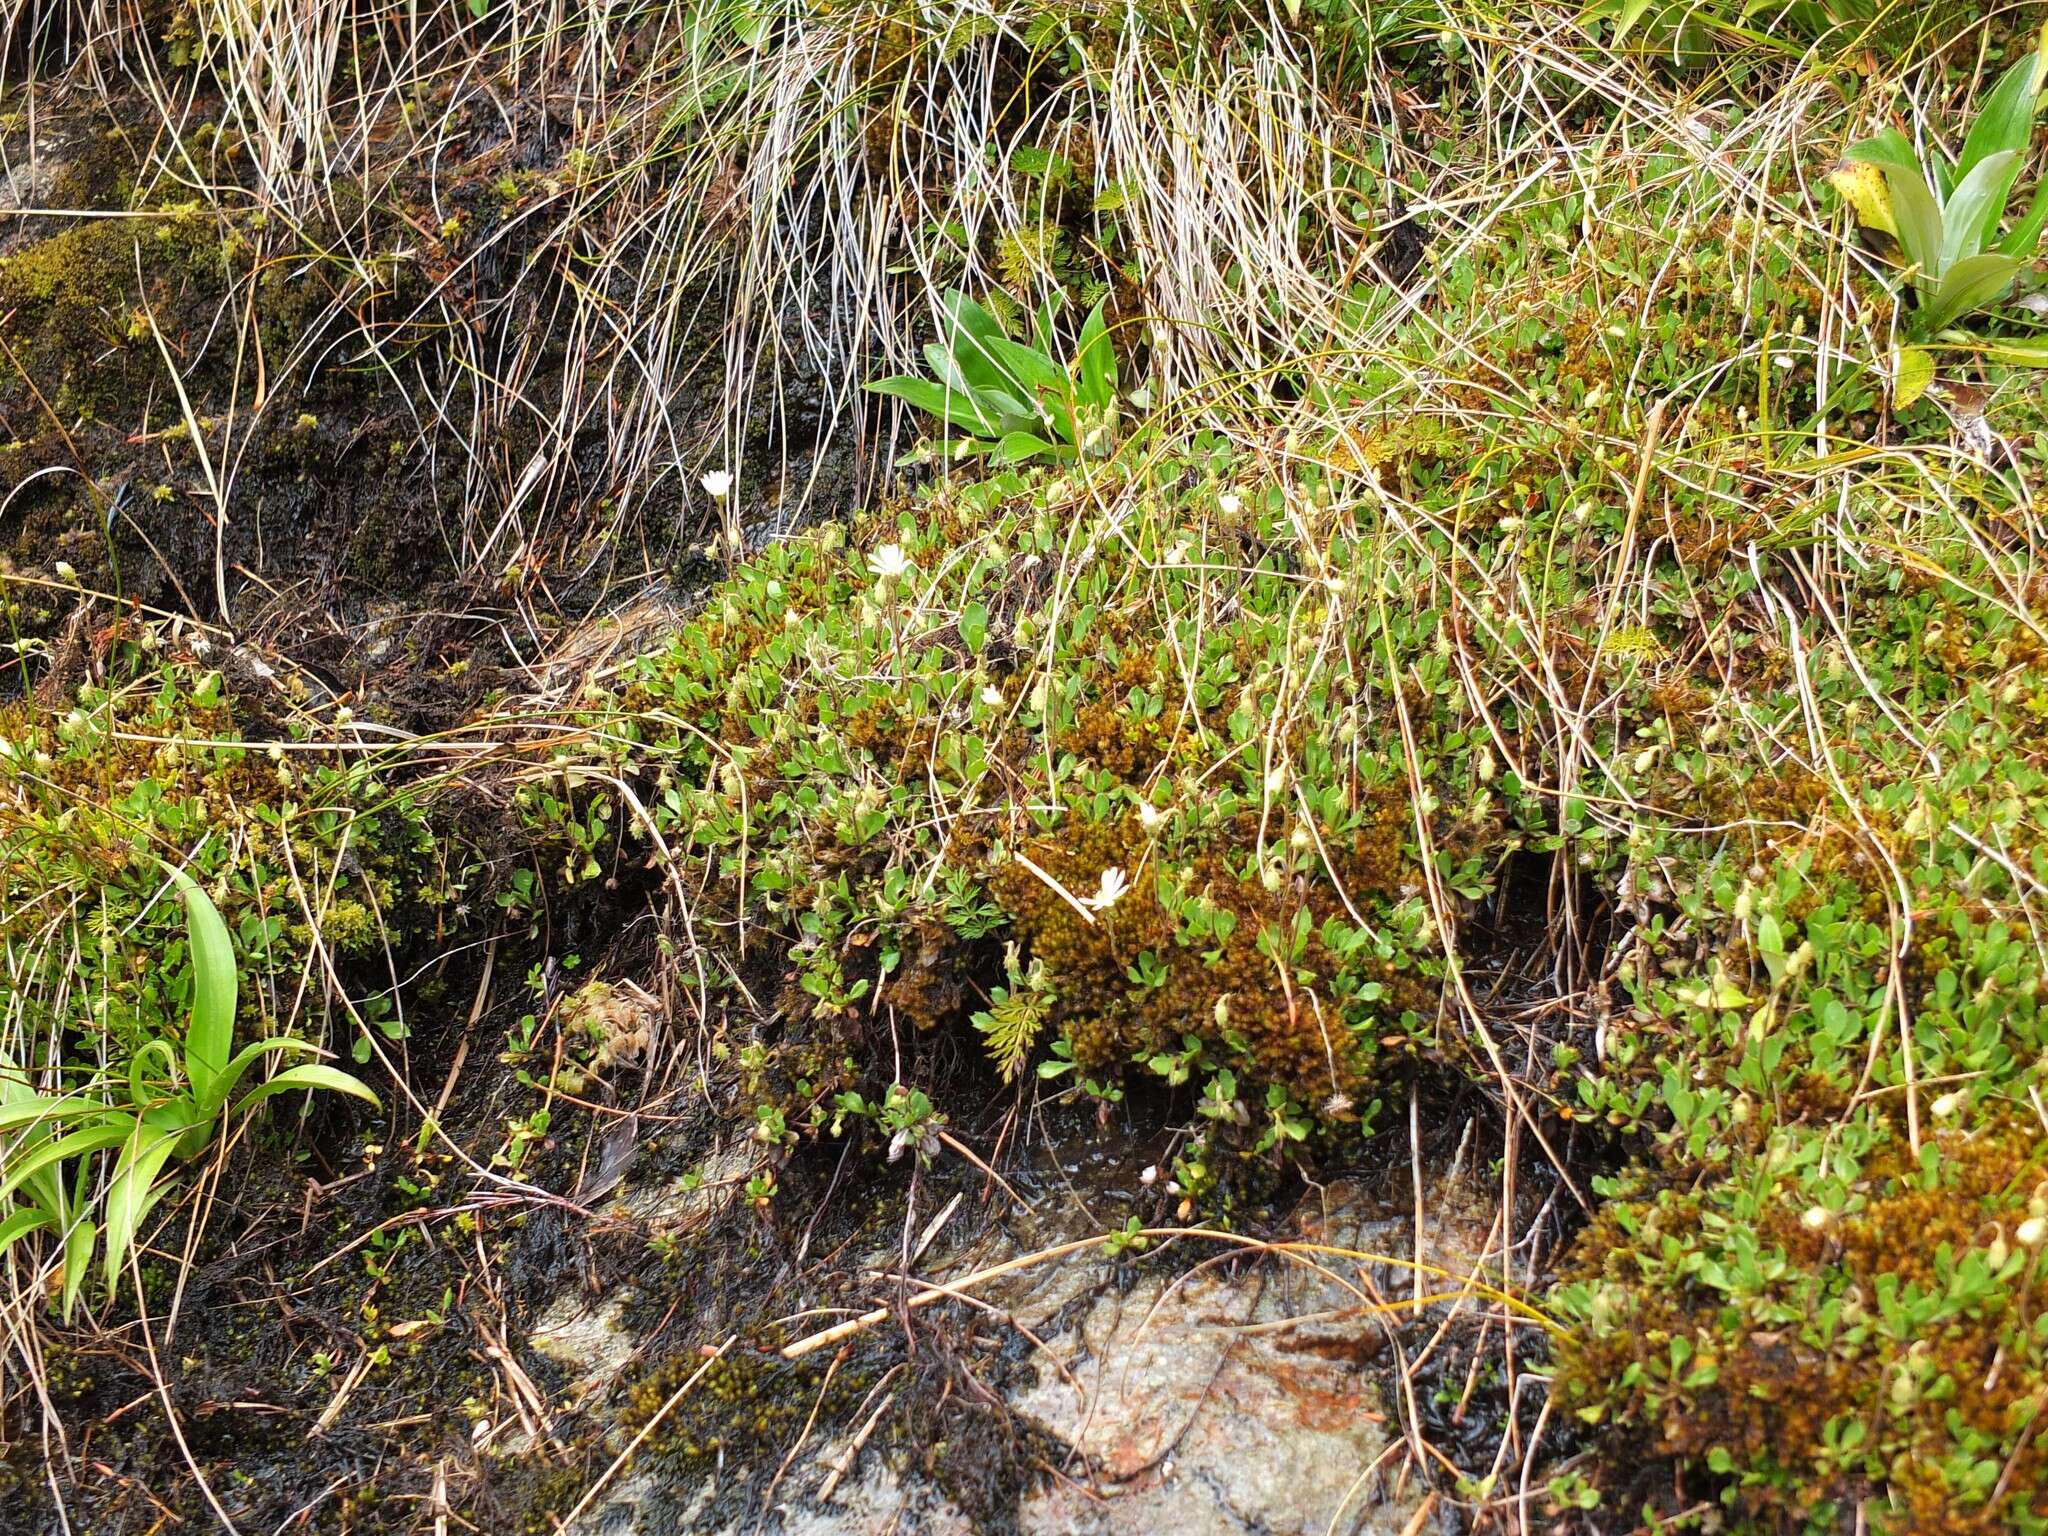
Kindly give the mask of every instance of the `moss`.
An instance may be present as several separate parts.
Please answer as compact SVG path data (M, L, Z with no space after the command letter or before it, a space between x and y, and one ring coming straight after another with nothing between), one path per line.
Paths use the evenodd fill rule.
M1578 1243L1565 1297L1583 1324L1567 1336L1557 1358L1561 1402L1609 1430L1635 1430L1654 1451L1728 1476L1728 1507L1764 1524L1839 1516L1885 1486L1890 1495L1867 1506L1876 1530L1936 1531L1956 1517L2019 1523L2048 1482L2048 1452L2035 1434L2048 1342L2031 1295L2044 1257L2037 1218L2048 1214L2048 1158L2036 1123L2008 1111L1968 1134L1943 1130L1915 1160L1896 1121L1846 1185L1838 1211L1807 1203L1794 1174L1800 1156L1781 1140L1737 1176L1763 1193L1735 1211L1724 1189L1634 1197L1607 1207ZM1704 1238L1693 1260L1672 1242L1695 1232Z
M117 623L105 643L115 685L82 684L59 708L23 703L0 712L0 933L0 941L21 957L13 988L26 1007L56 1009L57 1040L76 1030L82 1057L124 1051L173 1029L184 1008L159 960L182 953L182 916L162 895L161 857L179 859L209 886L235 937L250 1028L281 1029L297 1023L292 986L317 935L346 957L402 947L412 919L448 901L451 868L432 857L420 803L381 784L368 761L277 749L273 756L241 745L223 676L159 661L167 631ZM53 950L51 932L69 936Z

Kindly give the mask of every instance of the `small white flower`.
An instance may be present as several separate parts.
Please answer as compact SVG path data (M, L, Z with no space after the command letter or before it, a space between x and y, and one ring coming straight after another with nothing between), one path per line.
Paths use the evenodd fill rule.
M1241 508L1241 499L1236 493L1226 492L1218 497L1218 507L1225 516L1235 516Z
M894 542L879 547L869 558L869 568L876 577L883 580L891 580L901 577L912 568L912 563L900 545Z
M1825 1208L1817 1205L1808 1208L1801 1216L1801 1223L1808 1231L1819 1232L1829 1226L1833 1219L1832 1214Z
M1114 906L1129 890L1128 877L1120 867L1110 865L1102 871L1098 890L1092 895L1084 899L1084 904L1096 911L1105 911Z
M1138 815L1142 827L1148 831L1157 828L1165 819L1165 813L1148 801L1142 800L1138 802Z
M984 686L979 696L981 703L992 709L1001 708L1005 703L1004 697L1000 690L991 684Z
M720 469L706 472L701 478L700 483L705 491L714 499L722 500L731 492L734 478L730 471Z
M346 725L352 722L354 718L352 709L345 705L337 708L334 713L334 720L337 725Z
M2048 1235L2048 1221L2035 1215L2020 1223L2015 1234L2019 1242L2024 1246L2030 1248L2038 1247Z
M69 562L60 559L54 562L53 570L60 580L75 584L79 578L75 569Z
M1158 1165L1148 1165L1141 1173L1139 1177L1142 1185L1149 1186L1157 1181L1159 1174Z
M1964 1094L1959 1090L1944 1094L1933 1101L1931 1111L1936 1119L1946 1119L1952 1117L1962 1105Z

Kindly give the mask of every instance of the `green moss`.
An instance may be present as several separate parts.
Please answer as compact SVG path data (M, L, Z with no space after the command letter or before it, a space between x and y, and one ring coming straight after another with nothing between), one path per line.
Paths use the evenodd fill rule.
M147 1040L174 1034L186 1011L177 959L184 951L182 910L164 897L159 857L182 862L209 888L234 937L244 993L243 1029L253 1035L303 1027L299 981L316 934L344 957L403 945L409 924L448 901L452 872L436 860L421 801L382 783L371 760L242 745L220 673L157 659L168 633L153 626L117 626L108 660L120 684L84 683L54 708L28 702L0 710L0 933L17 1005L38 1023L31 1038L89 1064L106 1051L116 1062ZM63 1062L15 1062L34 1072Z

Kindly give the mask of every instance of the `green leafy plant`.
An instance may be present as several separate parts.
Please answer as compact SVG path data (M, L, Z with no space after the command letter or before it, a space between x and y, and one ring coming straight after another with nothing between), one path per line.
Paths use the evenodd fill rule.
M944 298L944 338L923 348L932 378L892 377L868 384L871 391L898 398L937 417L962 436L949 445L955 458L987 454L998 465L1044 459L1067 461L1106 456L1115 446L1118 426L1117 369L1101 302L1085 318L1072 362L1061 364L1054 329L1055 308L1050 300L1033 315L1033 345L1011 339L995 315L956 290Z
M2001 303L2023 277L2048 221L2048 183L2039 184L2026 211L2009 230L2003 228L2008 203L2024 165L2048 67L2048 36L2040 48L2007 71L1984 100L1953 165L1935 153L1923 164L1908 137L1890 126L1848 148L1845 164L1830 178L1864 223L1896 238L1918 301L1909 331L1916 340L1930 340L1956 322ZM2030 357L2022 350L2000 348L2015 361L2048 362L2048 353ZM1907 376L1921 369L1916 359L1900 369Z
M190 1159L208 1147L225 1119L237 1117L265 1099L287 1091L324 1089L379 1103L362 1082L322 1063L294 1064L235 1098L248 1070L268 1054L315 1051L311 1043L287 1036L261 1040L232 1051L238 983L232 939L215 905L183 869L166 866L186 905L192 1003L181 1049L166 1037L148 1040L128 1061L124 1082L103 1077L76 1091L49 1095L32 1087L13 1068L0 1065L0 1148L5 1154L0 1199L10 1211L0 1222L0 1254L31 1233L51 1230L65 1243L61 1301L66 1316L72 1311L95 1250L104 1238L103 1273L111 1293L134 1244L139 1225L170 1187L164 1171L171 1158ZM97 1203L91 1198L91 1162L105 1152L115 1154L111 1174Z
M1017 944L1011 943L1006 953L1006 969L1009 985L992 988L989 1009L972 1014L971 1023L983 1036L987 1054L1006 1082L1016 1079L1048 1018L1053 1001L1043 962L1035 959L1027 969L1020 966Z

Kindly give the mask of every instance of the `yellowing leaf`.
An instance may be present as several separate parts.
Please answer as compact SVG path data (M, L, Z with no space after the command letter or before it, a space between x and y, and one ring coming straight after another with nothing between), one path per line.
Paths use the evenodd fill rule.
M1894 409L1903 410L1919 400L1935 380L1935 365L1932 353L1921 347L1901 347L1896 354L1892 393Z
M1828 173L1827 180L1852 208L1861 224L1897 238L1898 232L1893 216L1890 195L1883 170L1875 164L1845 161Z

